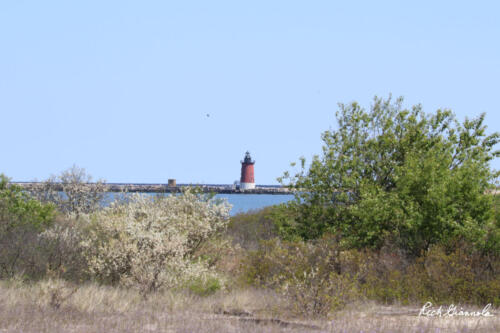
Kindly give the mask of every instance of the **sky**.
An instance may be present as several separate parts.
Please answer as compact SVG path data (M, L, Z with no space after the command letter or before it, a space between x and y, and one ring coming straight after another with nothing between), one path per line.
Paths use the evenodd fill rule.
M321 152L321 132L335 128L337 104L355 101L369 109L374 97L403 96L407 107L420 103L429 114L440 108L450 108L461 121L485 113L489 133L500 131L499 93L500 89L500 2L496 1L259 1L125 1L54 1L0 0L0 171L15 181L43 180L74 165L85 168L92 176L109 182L164 183L171 177L179 183L230 184L240 177L240 162L248 149L255 161L256 184L277 184L277 178L302 156L308 159ZM500 170L500 161L495 160L491 166Z

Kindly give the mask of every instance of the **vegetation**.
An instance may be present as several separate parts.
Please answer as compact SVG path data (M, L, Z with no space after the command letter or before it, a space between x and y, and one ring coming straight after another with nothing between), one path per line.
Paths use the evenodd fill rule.
M18 187L7 185L7 179L3 178L1 190L2 223L5 255L1 266L8 277L22 272L28 278L54 276L74 281L94 279L103 283L136 287L145 295L163 288L176 288L189 284L199 292L202 287L211 290L222 287L217 273L209 267L209 262L195 253L207 241L224 231L229 219L229 207L226 202L186 191L180 195L151 197L132 194L124 200L114 201L109 207L100 208L94 202L99 196L101 184L97 190L94 185L86 183L89 178L82 169L75 167L62 173L59 179L67 181L63 187L64 192L53 195L55 184L48 182L30 192L33 198ZM33 252L28 263L20 262L18 253L24 251ZM40 198L54 198L54 204L45 204L35 199ZM13 242L14 236L23 236L22 242ZM31 228L28 239L24 229L27 224ZM55 218L55 207L59 208L59 216Z
M412 256L418 256L435 244L452 244L458 239L465 239L479 246L483 245L489 231L494 228L492 216L492 196L485 193L499 174L490 170L489 161L500 155L493 147L499 142L500 134L485 135L484 113L479 118L459 123L450 110L439 110L433 114L425 114L418 105L408 109L403 108L401 99L394 101L376 98L369 112L356 103L347 105L341 104L337 115L338 129L324 132L322 136L324 143L322 157L315 156L308 168L303 158L300 172L293 176L286 172L281 181L296 190L296 201L289 205L285 216L279 220L279 228L286 238L315 239L326 233L334 234L342 244L349 248L367 248L380 249L386 241L394 242Z
M490 169L489 162L500 154L493 149L499 140L499 134L485 135L484 114L476 119L459 123L448 109L431 115L424 114L419 106L403 110L401 98L394 102L376 98L370 111L365 111L356 103L341 106L337 115L338 129L323 132L323 155L314 157L308 168L303 158L299 172L292 176L287 171L281 181L295 190L295 200L272 210L272 225L280 237L263 243L246 257L245 279L251 284L270 288L287 297L301 315L323 316L333 309L341 308L353 300L373 300L384 303L417 304L430 300L449 303L500 304L500 233L499 196L490 193L498 173ZM254 221L261 219L257 214Z
M427 116L417 105L409 110L402 108L402 100L377 99L367 112L357 104L341 105L337 114L338 128L323 133L323 153L307 166L303 158L297 175L285 174L281 181L296 190L296 199L290 203L230 217L227 203L193 190L170 196L124 195L105 207L101 205L105 189L104 181L93 182L85 170L75 166L26 192L0 175L0 302L0 318L26 318L32 315L39 326L24 325L14 319L0 324L0 329L28 331L156 331L179 330L228 331L285 330L303 332L314 330L347 331L371 330L381 331L435 331L434 322L414 322L418 307L429 301L437 305L458 304L478 309L489 303L500 307L500 195L490 193L497 175L488 165L498 154L493 148L500 138L499 134L485 135L484 116L459 123L447 109ZM478 322L468 321L456 328L498 331L499 321ZM377 310L379 305L407 313L387 322ZM370 317L378 324L360 326L352 321ZM216 324L207 325L206 318L217 319ZM132 318L123 325L119 320ZM70 316L70 328L64 315Z
M104 180L98 180L94 183L92 176L88 174L83 168L73 165L72 167L62 172L56 176L52 176L48 179L38 184L30 191L30 195L42 202L55 204L60 212L66 214L72 214L76 215L90 213L98 210L103 199L106 188Z
M260 242L264 240L269 240L278 237L278 230L274 221L274 216L280 212L279 207L271 206L256 211L252 211L245 213L240 213L232 217L227 229L227 235L231 237L232 241L247 250L256 250L259 246Z
M88 226L88 237L80 244L87 257L90 273L104 281L138 286L146 293L155 291L163 287L170 288L177 287L192 279L205 281L210 278L213 280L216 274L210 271L207 263L197 259L192 256L202 243L225 228L229 217L229 206L224 203L216 203L211 199L203 199L187 191L180 196L150 197L135 195L126 203L116 203L91 215L85 216L84 221Z
M35 266L37 254L36 247L28 246L36 244L37 235L51 225L55 217L55 210L53 204L44 204L32 198L22 191L20 187L8 183L8 178L0 173L0 277L11 277L18 273Z
M0 210L1 232L7 232L13 228L28 225L38 230L41 230L50 225L55 215L55 210L52 204L42 204L37 200L30 197L29 195L22 191L21 187L15 185L9 184L9 179L4 175L0 173Z
M419 309L404 307L383 307L373 304L362 304L338 312L328 320L315 320L308 318L293 318L288 312L287 301L270 291L259 289L243 289L217 293L209 297L194 297L188 293L169 291L156 292L145 300L137 290L124 288L104 286L94 283L88 283L75 286L60 280L41 281L30 284L19 283L14 280L0 281L0 327L5 332L42 333L91 332L129 333L136 332L205 332L209 333L256 332L276 333L281 332L295 333L326 332L338 333L347 332L386 332L403 333L468 332L487 332L495 333L500 331L500 320L498 316L486 318L459 317L449 318L419 318L415 316ZM64 297L52 296L60 294ZM55 297L59 302L52 301Z
M449 254L442 246L434 246L422 256L415 259L410 259L394 248L384 247L379 251L361 250L340 250L333 236L327 236L315 241L281 241L277 239L263 242L260 249L249 254L245 261L245 280L252 285L269 288L286 297L293 306L296 314L302 316L325 316L330 312L352 303L371 300L384 304L423 304L428 301L438 302L442 304L489 304L500 305L500 261L498 256L486 256L468 248L469 244L462 244Z

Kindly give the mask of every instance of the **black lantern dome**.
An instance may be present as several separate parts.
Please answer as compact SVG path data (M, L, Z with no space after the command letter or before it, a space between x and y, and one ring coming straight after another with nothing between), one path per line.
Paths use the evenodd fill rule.
M254 160L253 162L250 154L248 150L245 154L244 160L240 163L245 164L254 164L255 162Z

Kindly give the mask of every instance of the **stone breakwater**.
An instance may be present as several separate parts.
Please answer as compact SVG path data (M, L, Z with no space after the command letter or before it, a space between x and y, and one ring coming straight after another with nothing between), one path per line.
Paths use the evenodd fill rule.
M114 183L106 183L105 186L107 192L131 192L154 193L177 193L190 187L196 189L198 189L205 193L238 194L274 194L279 195L288 194L292 194L292 190L285 187L258 185L256 188L243 190L236 188L232 185L212 185L190 184L179 184L175 186L168 186L168 184L136 184ZM42 184L37 182L12 182L28 190ZM62 184L54 184L56 190L62 190Z

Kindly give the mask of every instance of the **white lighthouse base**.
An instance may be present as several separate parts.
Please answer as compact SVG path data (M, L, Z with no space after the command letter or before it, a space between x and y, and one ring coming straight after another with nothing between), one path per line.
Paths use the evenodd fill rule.
M243 190L251 189L255 189L255 183L246 183L242 182L241 184L240 182L240 189Z

